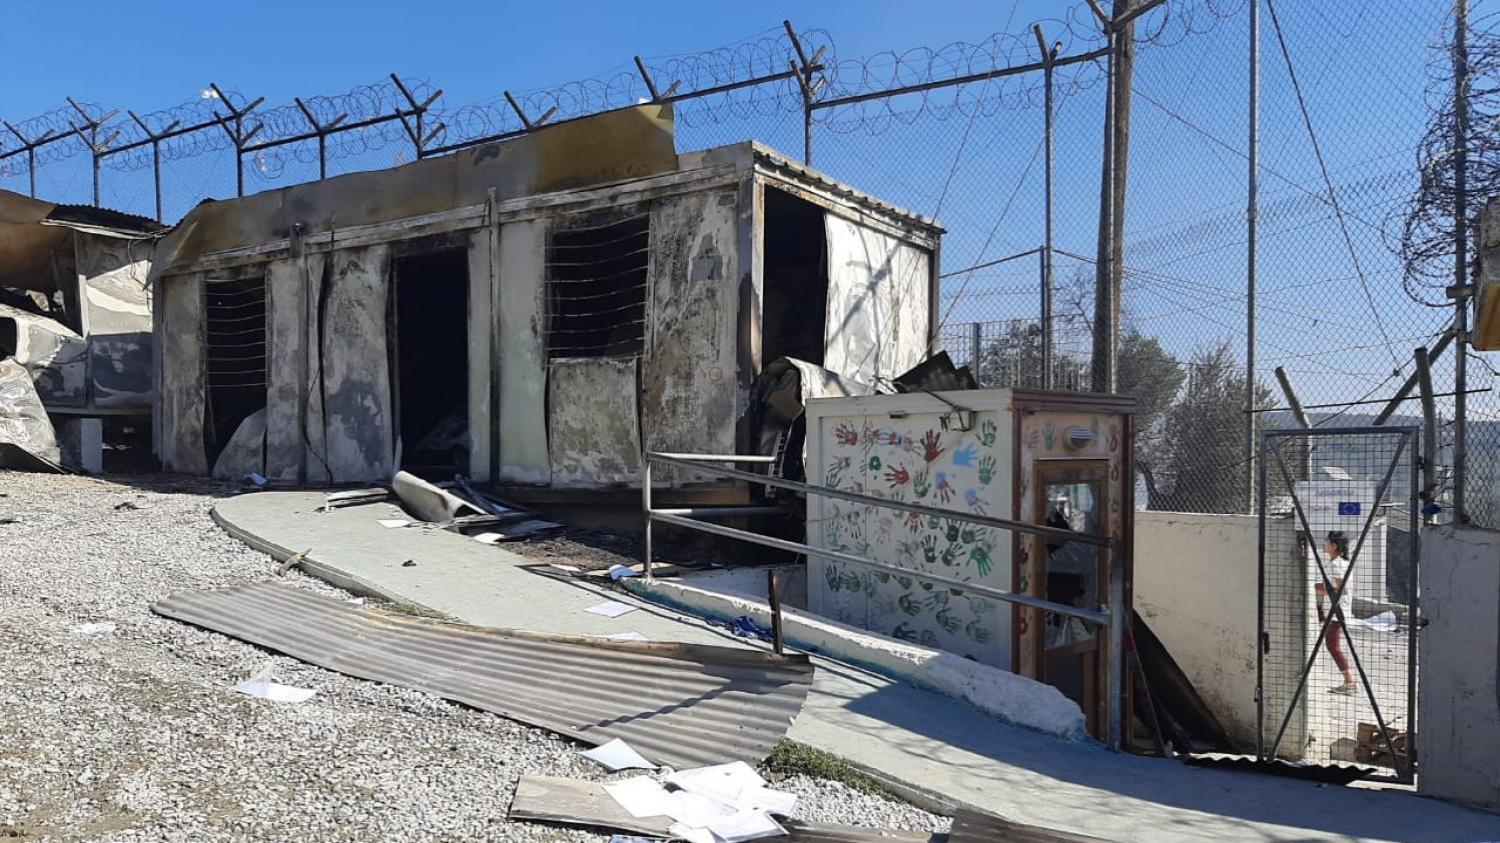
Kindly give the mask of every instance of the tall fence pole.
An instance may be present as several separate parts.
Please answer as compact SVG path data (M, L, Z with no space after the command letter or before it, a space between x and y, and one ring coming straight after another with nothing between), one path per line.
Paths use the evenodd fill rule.
M973 375L976 381L980 380L982 353L982 323L975 321L970 324L970 335L969 339L970 349L970 363ZM980 382L981 387L985 385Z
M1247 204L1246 303L1246 355L1245 378L1244 464L1247 499L1247 512L1254 514L1257 501L1255 488L1256 462L1256 312L1258 253L1258 171L1259 135L1258 127L1259 105L1259 14L1260 0L1249 0L1249 69Z
M1462 524L1468 521L1465 503L1466 455L1466 416L1468 321L1469 294L1468 289L1468 271L1467 168L1469 119L1467 102L1469 69L1467 51L1468 0L1455 0L1455 38L1453 55L1454 83L1454 138L1455 148L1454 171L1454 333L1456 342L1454 383L1453 502L1454 522Z
M1054 188L1054 81L1053 62L1060 48L1060 43L1049 47L1044 38L1040 25L1034 25L1033 30L1042 56L1044 84L1044 185L1045 243L1041 253L1042 389L1054 388L1053 363L1054 344L1053 327L1053 300L1054 278L1053 274Z

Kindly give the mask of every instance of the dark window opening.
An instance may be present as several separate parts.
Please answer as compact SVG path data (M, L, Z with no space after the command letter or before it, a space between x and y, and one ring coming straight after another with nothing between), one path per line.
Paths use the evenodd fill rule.
M548 311L547 344L549 359L576 357L639 357L644 347L646 314L649 214L642 214L621 220L596 222L586 217L581 224L554 227L549 238L546 270Z
M0 316L0 359L16 355L18 347L18 329L16 320L11 317Z
M791 357L821 365L824 361L828 283L826 236L822 208L775 188L766 188L764 203L762 363L768 363L782 357Z
M207 401L206 444L210 467L244 420L267 406L267 380L266 290L263 276L238 279L209 279L205 286L205 342Z
M394 331L394 398L403 468L419 475L444 479L469 471L469 442L468 257L466 248L446 248L396 257L392 283Z

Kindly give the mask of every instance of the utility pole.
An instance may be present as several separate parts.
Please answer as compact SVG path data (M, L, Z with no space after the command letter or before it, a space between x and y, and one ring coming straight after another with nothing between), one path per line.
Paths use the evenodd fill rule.
M1454 73L1454 287L1451 293L1454 299L1455 373L1454 379L1453 502L1454 523L1468 522L1465 502L1466 454L1466 412L1469 290L1468 253L1467 168L1469 119L1467 99L1469 83L1467 44L1468 0L1455 0L1455 36L1452 60Z
M1249 67L1247 209L1246 302L1246 365L1245 369L1244 462L1247 497L1247 514L1256 512L1257 492L1255 488L1256 466L1255 396L1257 263L1258 211L1258 162L1259 142L1258 123L1259 101L1259 0L1250 0L1249 15Z
M1096 274L1095 316L1093 330L1092 391L1107 393L1116 392L1118 373L1119 316L1122 293L1124 211L1128 173L1129 128L1132 72L1134 52L1133 36L1135 16L1158 3L1146 3L1137 10L1135 0L1114 0L1111 17L1106 18L1097 4L1090 0L1090 5L1106 30L1109 50L1106 121L1101 189L1101 206Z

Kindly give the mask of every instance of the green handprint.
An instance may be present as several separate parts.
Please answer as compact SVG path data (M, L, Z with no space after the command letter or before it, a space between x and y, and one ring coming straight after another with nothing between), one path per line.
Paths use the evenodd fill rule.
M980 575L984 576L988 575L992 567L992 561L989 554L989 549L982 544L973 548L969 555L969 559L976 567Z
M912 488L916 499L924 499L931 491L931 487L929 471L925 468L916 472L912 476Z
M936 516L929 516L927 522L928 527L931 529L937 529L940 524L940 519Z
M988 627L980 625L979 620L974 620L965 626L965 632L969 638L977 643L985 643L991 638L991 632Z
M994 476L997 463L993 455L986 455L980 461L978 466L977 475L980 483L986 485L992 482Z
M943 565L951 568L955 563L958 556L962 549L962 546L957 544L950 544L943 552L940 558Z
M917 633L908 627L905 621L894 629L892 633L893 637L913 643L917 643Z
M937 612L935 618L938 624L946 631L951 634L957 633L961 626L960 620L953 617L950 608L946 607Z
M935 564L937 559L937 540L935 536L929 535L923 538L922 547L924 560L929 566Z
M908 594L903 594L898 599L897 603L900 609L909 616L916 616L922 613L922 607Z
M958 540L961 528L959 522L945 519L945 537L947 541L954 542Z
M910 589L913 583L912 579L909 577L898 575L895 578L896 582L904 589Z
M949 594L945 591L935 590L926 597L923 604L929 609L938 609L947 606L949 602Z
M837 567L833 565L827 565L824 570L826 583L831 592L837 592L841 590L841 581Z
M972 544L976 538L976 530L971 526L969 527L965 527L961 532L959 537L962 542L966 544Z
M920 634L919 643L924 646L937 648L939 643L935 633L929 630L922 630Z
M1043 434L1043 441L1046 450L1052 450L1054 446L1055 436L1055 427L1053 421L1048 420L1044 423Z
M998 428L995 422L987 420L981 424L980 433L980 441L986 446L990 446L995 443L997 436Z

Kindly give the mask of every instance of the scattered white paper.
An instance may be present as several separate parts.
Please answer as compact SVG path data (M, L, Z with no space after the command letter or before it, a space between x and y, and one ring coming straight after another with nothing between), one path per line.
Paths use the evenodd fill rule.
M345 602L357 606L362 606L366 603L366 598L362 597L345 598Z
M713 832L706 828L698 828L690 827L678 821L669 828L669 833L675 838L680 838L688 843L719 843L714 838Z
M655 769L659 766L647 760L621 739L617 738L580 754L613 771L632 768Z
M577 566L558 563L549 563L550 566L570 573L576 573L582 570Z
M737 761L719 765L678 771L667 776L666 781L688 792L700 795L737 808L750 807L739 804L741 793L747 789L765 788L765 782L754 769L744 762Z
M388 528L401 528L409 525L413 522L405 519L379 519L378 522L381 526Z
M253 678L234 686L234 690L255 697L267 699L275 702L302 703L316 694L314 690L280 684L271 680L271 668L268 666Z
M773 790L768 787L748 787L742 791L736 803L741 809L759 811L780 816L791 816L795 811L797 796L792 793Z
M637 607L617 601L608 601L586 609L587 612L612 618L621 616L635 610Z
M491 545L495 544L505 539L504 535L493 532L482 532L471 537L476 541Z
M1393 611L1385 611L1371 617L1363 619L1351 618L1346 621L1346 625L1366 628L1373 631L1390 633L1397 630L1399 624Z
M112 622L88 622L79 625L74 629L78 634L85 635L96 635L113 633L116 629L116 624Z
M736 814L736 808L711 798L686 791L669 791L670 802L667 808L667 816L691 828L706 828L711 822Z
M630 835L620 835L616 834L611 836L609 843L659 843L660 838L652 838Z
M640 633L635 631L628 631L617 633L606 636L608 638L613 640L630 641L650 641L647 637Z
M648 776L638 776L628 779L604 784L603 788L618 804L635 818L662 816L667 816L672 804L671 794L660 783Z
M624 565L619 564L615 564L608 569L608 573L612 581L617 581L624 578L638 576L639 574L634 569Z
M759 811L742 810L734 814L711 821L707 826L717 841L721 840L725 843L738 843L767 837L784 836L787 832L768 815Z

